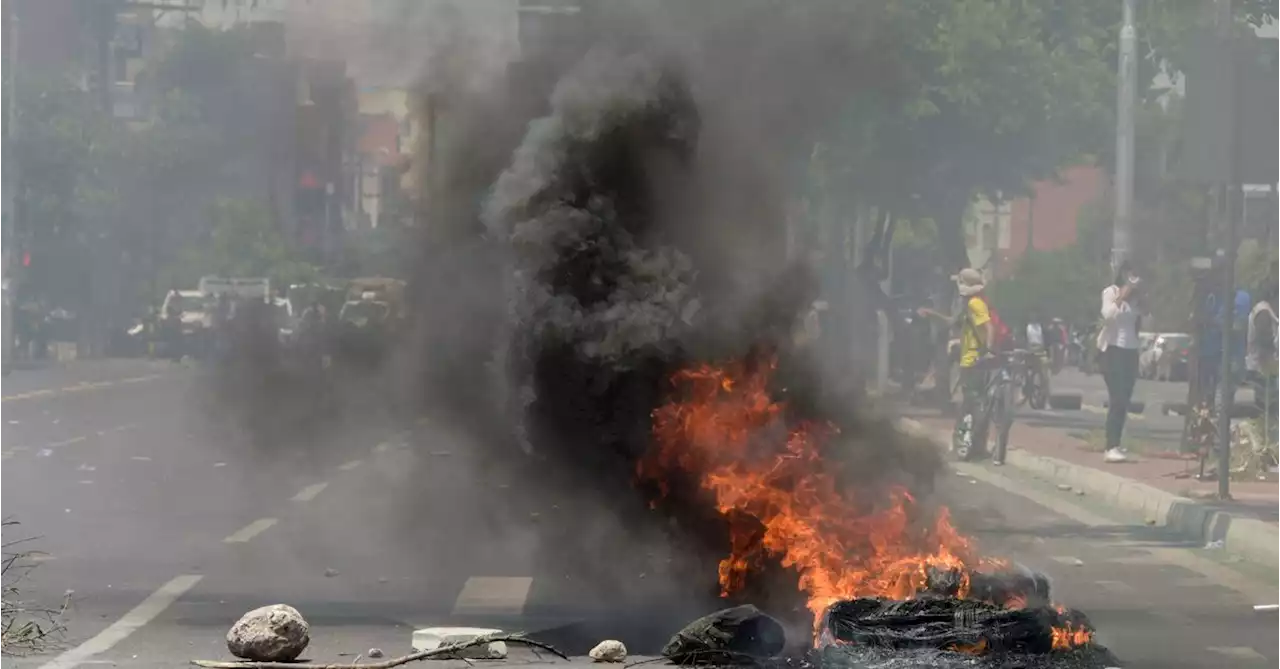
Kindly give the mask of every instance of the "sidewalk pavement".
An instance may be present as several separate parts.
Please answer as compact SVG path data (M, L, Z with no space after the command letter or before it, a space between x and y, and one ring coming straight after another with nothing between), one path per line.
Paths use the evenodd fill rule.
M1094 447L1062 430L1015 423L1011 431L1007 464L1102 499L1124 511L1142 515L1146 522L1171 527L1191 541L1206 543L1221 541L1225 549L1248 560L1274 569L1280 562L1280 499L1278 483L1232 481L1231 486L1233 500L1219 501L1210 497L1216 492L1216 482L1196 481L1197 461L1155 456L1137 456L1134 462L1106 465ZM912 411L915 420L903 418L904 429L923 431L943 444L948 443L953 420L938 415Z

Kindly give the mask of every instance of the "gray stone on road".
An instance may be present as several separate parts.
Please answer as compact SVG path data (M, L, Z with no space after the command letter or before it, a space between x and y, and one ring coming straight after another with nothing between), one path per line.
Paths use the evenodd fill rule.
M255 609L246 613L231 627L226 636L228 650L236 657L251 661L274 662L288 662L298 659L310 643L310 626L300 613L292 607L284 604L276 604Z

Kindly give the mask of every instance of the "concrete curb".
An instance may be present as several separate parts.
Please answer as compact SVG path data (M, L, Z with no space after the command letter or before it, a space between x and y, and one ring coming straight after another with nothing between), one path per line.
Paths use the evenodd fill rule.
M1045 456L1034 455L1018 450L1011 450L1006 456L1006 464L1082 491L1119 509L1142 514L1145 520L1170 529L1190 541L1203 544L1221 540L1224 549L1254 564L1273 569L1280 563L1280 529L1274 524L1213 509L1203 503L1107 472ZM940 444L946 444L946 436L912 419L903 418L899 420L900 429L909 434L929 438Z

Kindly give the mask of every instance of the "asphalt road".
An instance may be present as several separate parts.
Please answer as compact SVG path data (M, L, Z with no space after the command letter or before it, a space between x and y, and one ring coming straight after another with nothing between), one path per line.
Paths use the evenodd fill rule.
M1079 410L1034 410L1024 406L1019 411L1019 419L1029 425L1057 428L1084 433L1104 430L1107 408L1107 391L1101 375L1085 375L1072 367L1051 378L1051 389L1054 394L1080 394L1083 407ZM1138 379L1132 399L1146 403L1142 413L1131 414L1125 431L1128 438L1150 442L1171 450L1177 448L1184 422L1183 416L1162 414L1161 407L1164 402L1186 402L1188 384L1184 382L1173 382ZM1236 402L1252 402L1252 390L1242 388L1236 391Z
M24 600L56 603L71 591L67 640L56 651L5 663L40 669L94 664L169 667L195 657L224 658L223 634L241 612L278 601L296 605L312 623L312 659L350 661L373 646L393 655L407 651L412 628L441 624L477 624L539 632L579 653L600 637L622 638L643 654L689 618L679 593L665 591L660 573L668 557L659 542L634 543L627 530L590 511L591 502L571 489L553 499L529 496L528 474L473 455L474 445L430 421L357 420L299 440L284 464L256 455L233 425L214 420L198 373L190 368L129 362L13 373L3 384L3 513L23 523L5 532L5 541L34 534L28 548L44 551L24 586ZM969 476L948 476L941 493L956 512L957 523L992 554L1008 556L1053 575L1058 600L1086 611L1127 667L1273 667L1278 663L1276 617L1252 613L1251 604L1276 602L1276 577L1217 559L1212 553L1172 543L1137 520L1112 517L1082 498L1000 471L968 466ZM607 588L583 574L613 565Z

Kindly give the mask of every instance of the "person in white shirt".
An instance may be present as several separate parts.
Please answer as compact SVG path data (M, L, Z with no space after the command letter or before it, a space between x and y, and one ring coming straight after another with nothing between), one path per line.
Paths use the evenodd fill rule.
M1138 373L1139 345L1141 279L1127 260L1119 264L1113 283L1101 292L1101 307L1102 325L1097 338L1100 365L1108 392L1108 412L1106 422L1106 450L1104 456L1105 462L1125 462L1129 457L1120 445L1131 399Z
M1034 315L1026 326L1026 338L1028 350L1039 351L1044 348L1044 338L1042 325Z

